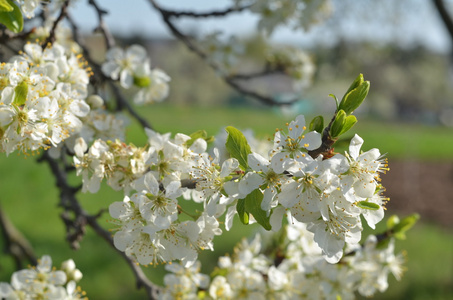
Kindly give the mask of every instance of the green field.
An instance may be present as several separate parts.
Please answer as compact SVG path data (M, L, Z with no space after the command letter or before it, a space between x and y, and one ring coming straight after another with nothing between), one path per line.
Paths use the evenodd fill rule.
M294 118L290 116L284 116L281 112L270 109L234 109L222 107L203 108L189 107L174 107L165 105L144 108L141 112L159 132L170 132L174 134L178 132L189 134L198 130L203 129L213 136L226 126L234 126L239 129L253 129L258 137L271 137L276 128L284 128L286 122L290 122ZM453 162L453 129L444 127L427 126L414 123L398 123L363 120L358 116L359 122L344 136L351 138L355 132L365 139L364 149L378 148L390 158L433 160L437 161L447 159ZM140 131L137 124L133 124L131 131L131 140L136 143L143 143L144 135L138 135L134 134ZM330 120L331 116L324 114L324 120ZM307 124L312 117L306 116Z
M78 251L71 250L65 241L64 226L59 216L61 210L58 206L58 192L55 186L55 181L46 164L37 164L33 158L24 159L13 154L8 157L3 156L0 160L1 173L0 177L0 205L13 222L33 244L37 255L50 254L58 266L64 259L73 258L85 276L80 283L91 299L144 299L144 292L135 290L135 285L131 272L114 250L110 248L89 229ZM407 250L408 264L408 271L401 282L396 283L394 279L390 280L390 289L384 294L374 299L453 299L453 235L452 230L443 229L435 225L421 222L409 232L407 240L398 243L397 248ZM140 111L151 121L157 131L190 133L200 129L206 129L209 134L216 134L224 126L231 125L241 129L252 127L261 138L277 129L284 127L284 123L292 120L273 111L243 109L233 110L225 108L203 109L190 107L174 108L167 106L155 106ZM429 127L419 125L387 124L360 120L352 132L358 132L365 140L364 149L377 147L390 158L405 158L427 160L453 160L453 129ZM106 207L112 202L122 200L122 195L104 186L99 193L94 195L84 194L80 195L81 203L88 211L95 212ZM229 231L216 241L216 253L202 253L204 267L204 272L209 272L215 262L215 257L231 250L239 236ZM13 270L13 263L9 256L2 254L0 258L0 281L10 281L10 276ZM144 134L137 125L133 125L128 134L131 141L139 145L144 145ZM162 282L162 267L150 267L145 270L157 282ZM237 223L241 228L241 235L245 232L251 233L254 229ZM3 240L0 239L0 246L3 250ZM108 214L104 214L102 219L108 219ZM105 222L106 229L110 226Z

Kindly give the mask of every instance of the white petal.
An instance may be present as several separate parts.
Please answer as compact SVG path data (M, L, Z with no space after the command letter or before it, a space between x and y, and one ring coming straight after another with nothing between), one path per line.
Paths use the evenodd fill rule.
M109 60L122 60L124 57L124 52L121 48L117 47L111 47L106 54L106 59Z
M242 196L244 197L249 194L254 190L261 186L264 182L263 178L259 174L251 172L248 172L244 177L239 183L239 190Z
M268 165L270 164L269 160L264 158L264 157L257 153L252 153L248 155L248 164L253 170L258 172L259 171L264 172L268 170Z
M239 164L238 160L234 158L230 158L223 162L220 174L221 179L222 178L229 176L232 172L238 169L239 165Z
M85 141L82 137L81 137L77 139L74 146L74 150L75 154L79 157L83 157L85 152L88 150L87 145Z
M284 166L284 162L289 159L285 156L287 156L287 153L283 152L279 152L274 155L271 160L271 168L278 174L280 174L284 172L285 171Z
M373 229L375 229L375 225L383 219L384 215L384 210L382 207L377 210L366 210L362 213L369 226Z
M289 132L289 136L294 139L296 139L300 136L301 136L305 129L305 117L302 115L298 115L295 120L290 123L288 127Z
M182 195L181 184L181 182L179 181L173 181L165 187L166 193L167 194L165 194L167 198L175 199L180 196Z
M356 195L363 198L369 198L373 196L376 190L376 182L371 174L363 174L357 179L359 180L355 181L353 185Z
M74 100L70 105L70 109L73 114L79 117L84 117L88 115L90 111L90 107L86 102L78 100Z
M314 150L318 148L321 144L322 142L321 138L321 134L315 131L310 132L306 133L304 139L301 140L302 145L308 150Z
M146 59L147 55L147 53L144 47L140 45L131 45L131 46L127 48L126 53L125 55L127 59L133 62L140 63L141 63Z
M102 65L102 71L104 74L105 75L110 77L115 80L118 80L121 69L119 65L114 62L110 61L108 61Z
M270 223L272 227L272 231L276 232L279 231L282 225L282 223L283 217L286 212L286 209L280 205L273 210L271 217L270 215Z
M200 139L195 140L193 144L191 145L189 149L195 153L199 153L198 154L205 152L207 148L207 143L204 139L198 138Z
M131 87L132 86L134 81L133 76L133 74L128 70L125 69L121 71L120 76L120 83L122 87L127 89Z
M119 250L121 251L125 251L131 244L133 242L134 236L128 232L123 231L119 231L117 232L116 232L113 238L114 242L114 246Z
M159 192L159 183L151 172L148 172L144 177L144 186L145 186L147 191L154 195L157 195Z
M363 144L364 140L359 136L356 133L353 138L351 140L349 148L349 153L351 157L355 160L357 159L360 153L360 149Z
M237 212L236 209L235 205L228 207L227 213L225 219L225 229L228 231L232 228L234 216L236 213Z

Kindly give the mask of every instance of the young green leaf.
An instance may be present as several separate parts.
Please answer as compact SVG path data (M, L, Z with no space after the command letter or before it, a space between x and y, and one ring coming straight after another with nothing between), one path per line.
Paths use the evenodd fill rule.
M141 77L137 76L135 76L134 75L133 80L134 85L140 88L147 87L151 84L151 81L149 77L145 76Z
M342 101L343 101L347 94L361 85L364 81L363 74L359 74L355 79L346 92L342 99Z
M339 108L339 101L337 97L333 94L329 94L329 96L335 100L336 104L336 112Z
M0 12L10 12L14 10L14 7L9 4L7 0L0 0Z
M240 168L245 171L248 166L248 154L252 153L246 138L241 131L231 126L227 126L226 130L228 134L227 140L225 145L228 152L232 158L236 158L239 162Z
M261 191L258 189L256 189L246 196L245 201L245 210L251 214L252 214L255 219L263 228L267 230L271 230L272 226L270 224L270 219L267 215L265 211L261 209L261 203L263 199L263 195Z
M403 219L393 227L393 232L396 238L401 239L405 239L405 234L409 229L413 227L420 217L419 214L415 213Z
M343 128L346 118L346 114L343 110L339 110L336 115L335 119L330 129L330 134L332 138L335 138L339 136Z
M15 92L13 103L14 104L18 106L21 106L25 104L27 98L28 92L28 83L25 81L23 81L17 85L14 90Z
M245 199L239 199L237 203L236 207L240 221L244 224L247 225L249 224L249 216L248 212L245 211Z
M364 209L373 210L377 210L381 207L379 205L371 202L365 201L361 201L357 203L357 207Z
M339 109L341 109L345 111L347 115L349 115L360 106L363 101L366 97L368 93L370 85L370 81L364 81L362 73L353 83L341 101L339 105Z
M317 116L310 122L309 129L311 131L317 131L318 133L322 133L324 126L324 121L322 116Z
M187 147L190 147L197 139L201 138L206 140L207 138L207 132L204 130L199 130L191 134L190 135L191 139L186 142Z
M397 224L400 222L399 217L397 215L393 215L389 217L386 224L387 225L387 229L392 229Z
M7 6L3 6L7 8L8 10L8 5L13 8L13 9L9 11L7 10L4 11L0 10L0 23L6 26L7 28L15 33L21 32L23 28L23 17L21 12L18 6L11 0L6 0Z
M357 118L353 115L350 115L346 117L345 121L341 130L339 134L339 136L343 134L352 128L357 122Z

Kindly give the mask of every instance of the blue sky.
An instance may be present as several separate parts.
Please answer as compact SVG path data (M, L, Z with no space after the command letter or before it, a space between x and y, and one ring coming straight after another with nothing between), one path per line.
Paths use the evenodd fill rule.
M295 42L301 45L309 45L316 41L326 43L334 41L339 34L350 39L378 40L385 42L396 42L403 46L409 46L415 43L423 44L429 48L441 52L448 51L450 43L448 36L430 1L422 0L380 0L376 2L385 5L387 9L398 12L384 23L376 20L376 8L371 7L358 19L352 13L345 16L340 23L327 22L324 26L318 26L308 32L295 32L289 29L278 29L273 35L273 39L278 42ZM97 0L99 6L109 11L105 19L112 32L122 35L140 33L148 37L170 37L168 31L160 19L159 15L154 12L147 0ZM182 28L203 33L216 29L239 35L251 34L256 27L256 18L248 13L241 13L225 19L214 19L206 21L184 21L180 23ZM204 11L212 9L219 9L229 6L232 0L160 0L162 4L169 8L186 9ZM97 19L92 8L84 1L77 1L74 6L71 13L83 31L88 32L97 26ZM391 6L398 1L407 1L411 6L403 5ZM326 30L326 26L339 28L335 31ZM381 15L387 15L383 9ZM333 3L343 3L337 0Z

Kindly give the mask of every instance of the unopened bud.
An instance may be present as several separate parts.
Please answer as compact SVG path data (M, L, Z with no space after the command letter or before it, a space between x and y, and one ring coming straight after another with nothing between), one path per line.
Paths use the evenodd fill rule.
M90 109L96 109L101 107L104 105L104 101L103 100L100 96L93 94L94 95L90 95L86 100L87 104L92 108Z

